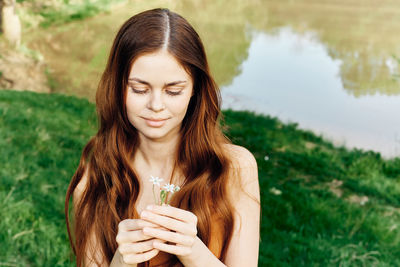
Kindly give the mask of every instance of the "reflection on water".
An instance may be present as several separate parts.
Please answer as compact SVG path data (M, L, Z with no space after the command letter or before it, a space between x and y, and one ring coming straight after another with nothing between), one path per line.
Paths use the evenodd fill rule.
M49 72L53 79L54 91L86 97L92 100L113 39L119 26L132 15L144 10L157 7L167 7L181 14L193 24L204 41L211 67L217 81L223 88L225 100L236 108L249 107L298 122L302 126L326 133L336 140L341 140L352 146L377 149L388 155L399 154L399 144L395 142L399 122L395 117L400 94L399 61L394 58L400 56L400 1L394 0L250 0L224 0L218 1L200 0L165 1L161 0L145 1L129 0L124 4L116 7L110 12L88 19L25 34L31 48L40 50L49 65Z
M327 47L330 56L335 59L339 59L343 62L340 72L345 89L354 96L372 95L376 94L395 95L400 94L399 80L394 78L393 72L397 70L398 63L393 56L400 56L400 36L398 32L400 28L400 1L386 0L379 1L369 0L299 0L295 1L287 0L281 1L264 1L269 20L266 24L255 23L257 30L270 33L277 28L290 26L296 33L311 32L316 34L321 43Z
M343 83L340 74L343 61L332 59L326 47L320 43L313 34L296 34L289 28L282 28L274 35L258 32L253 34L253 38L249 49L249 57L241 64L242 73L234 79L231 85L222 88L224 103L224 108L249 109L259 112L276 116L287 121L298 122L302 128L310 128L340 143L346 144L352 147L358 147L380 151L386 156L400 155L400 95L394 96L376 95L356 98L343 89Z
M59 83L56 89L64 92L75 93L93 99L98 79L103 69L112 40L119 26L130 16L146 9L163 6L183 14L198 30L205 44L209 57L211 67L219 84L224 85L229 84L240 72L240 65L248 56L249 39L247 33L248 28L271 34L283 27L289 27L299 34L312 32L327 49L330 57L343 61L340 70L344 88L355 97L375 94L396 95L400 94L400 87L398 61L394 57L400 57L400 36L398 32L400 28L400 1L382 0L377 3L373 0L334 0L326 1L304 0L291 1L287 0L271 1L250 0L246 1L233 0L229 1L196 1L192 0L180 1L141 1L131 0L107 13L88 19L83 23L79 21L45 30L32 32L26 35L32 48L40 50L50 64L50 69Z

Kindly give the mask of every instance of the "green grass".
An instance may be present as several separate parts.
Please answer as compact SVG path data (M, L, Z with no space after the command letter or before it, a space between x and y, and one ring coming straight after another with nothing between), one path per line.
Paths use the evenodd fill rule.
M234 143L247 147L255 156L258 162L261 191L262 218L259 266L400 266L400 231L399 227L400 159L384 160L378 153L344 149L336 147L310 132L299 130L296 124L283 124L277 119L245 112L224 111L226 132ZM0 91L0 185L0 266L75 266L71 259L63 212L64 197L70 179L79 161L81 150L96 129L95 107L86 100L60 95L50 95L25 92ZM360 197L368 197L368 202L359 204Z
M82 148L94 131L96 122L92 106L87 101L60 95L49 95L24 92L0 91L0 159L0 230L0 266L75 266L69 259L69 250L63 212L63 204L68 183L77 165Z
M377 153L357 150L349 151L343 148L337 148L310 132L298 130L296 124L285 125L276 119L244 112L225 111L228 134L234 143L243 145L253 152L258 161L262 203L262 242L260 248L260 266L400 266L399 242L400 238L399 225L400 159L385 160ZM369 201L364 204L349 201L357 196L367 196ZM334 194L332 188L335 183L342 195L339 197ZM274 194L275 190L280 190L281 195Z
M72 1L68 0L53 0L49 1L27 0L17 0L17 2L22 3L26 2L32 4L25 12L21 12L23 20L28 19L25 23L29 25L30 23L28 18L33 16L40 20L39 25L44 28L47 28L52 25L58 25L77 20L81 20L85 18L91 17L99 13L99 12L108 11L111 5L117 3L124 1L125 0L76 0Z

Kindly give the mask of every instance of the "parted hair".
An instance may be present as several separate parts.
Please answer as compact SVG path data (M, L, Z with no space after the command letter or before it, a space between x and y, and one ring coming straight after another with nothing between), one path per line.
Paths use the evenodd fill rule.
M139 218L135 206L141 187L136 173L132 166L133 158L139 143L137 131L127 118L125 99L126 99L128 78L132 64L140 55L165 49L175 57L193 79L193 93L180 130L180 139L176 161L176 166L185 178L181 190L172 196L171 205L194 213L198 219L198 236L206 245L210 247L212 219L217 214L221 223L222 249L219 260L224 261L233 231L233 208L227 192L228 180L228 172L231 162L223 146L229 142L222 132L220 125L220 109L221 97L217 86L210 73L204 48L199 36L190 24L181 16L167 9L153 9L135 15L126 21L119 30L113 43L108 60L97 89L96 100L99 128L97 133L84 147L78 168L72 178L66 193L65 210L68 234L78 267L82 266L86 251L94 256L96 251L100 251L109 265L118 246L116 239L119 222L125 219ZM86 186L73 212L73 221L70 225L69 206L71 196L84 175L87 177ZM89 233L95 234L98 247L89 247ZM168 266L181 265L176 256L170 255ZM149 266L147 261L137 266Z

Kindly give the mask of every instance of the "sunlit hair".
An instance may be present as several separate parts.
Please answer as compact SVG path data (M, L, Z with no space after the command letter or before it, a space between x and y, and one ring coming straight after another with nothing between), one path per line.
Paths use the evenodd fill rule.
M216 84L210 74L204 48L198 35L186 20L177 14L166 9L154 9L137 14L124 23L115 38L107 64L99 84L96 96L96 103L99 122L99 131L88 143L83 150L79 164L66 193L65 212L70 242L76 256L78 267L83 265L84 253L86 249L93 251L101 251L109 265L117 248L116 237L119 222L128 218L139 218L135 206L140 189L138 177L132 167L133 157L139 143L137 131L128 120L125 103L128 79L132 62L141 55L165 49L176 58L193 79L193 93L181 129L181 137L176 160L176 168L185 176L185 181L180 191L174 194L171 205L194 212L198 218L198 236L208 246L210 245L212 220L217 214L222 226L222 251L219 259L224 261L233 230L233 210L227 194L228 172L230 161L222 145L228 142L222 133L219 123L220 115L220 95ZM74 212L73 232L71 231L69 221L69 204L71 196L87 168L88 183ZM85 248L91 232L95 234L99 243L97 248ZM168 266L179 263L176 256L171 256ZM143 263L138 266L145 266L149 263Z

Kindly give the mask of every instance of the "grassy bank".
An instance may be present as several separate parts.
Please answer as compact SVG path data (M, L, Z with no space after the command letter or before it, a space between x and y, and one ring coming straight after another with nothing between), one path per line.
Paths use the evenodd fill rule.
M63 204L67 185L80 156L80 150L94 130L95 119L92 108L87 101L63 96L5 91L0 91L0 159L0 208L0 266L74 266L69 259L69 251L64 223Z
M400 159L384 160L376 153L338 148L309 132L299 130L295 124L286 125L274 118L243 112L225 111L225 129L233 142L247 147L257 157L262 198L262 240L260 248L260 266L400 266L399 194L400 190ZM65 192L70 179L77 165L82 147L95 132L96 122L93 105L86 100L66 96L7 91L0 91L0 224L0 266L74 266L69 257L69 247L64 220L63 207Z
M17 10L26 28L40 26L46 28L52 25L58 25L77 20L81 20L85 18L91 17L103 11L108 11L112 4L123 2L124 0L17 0L18 5Z

